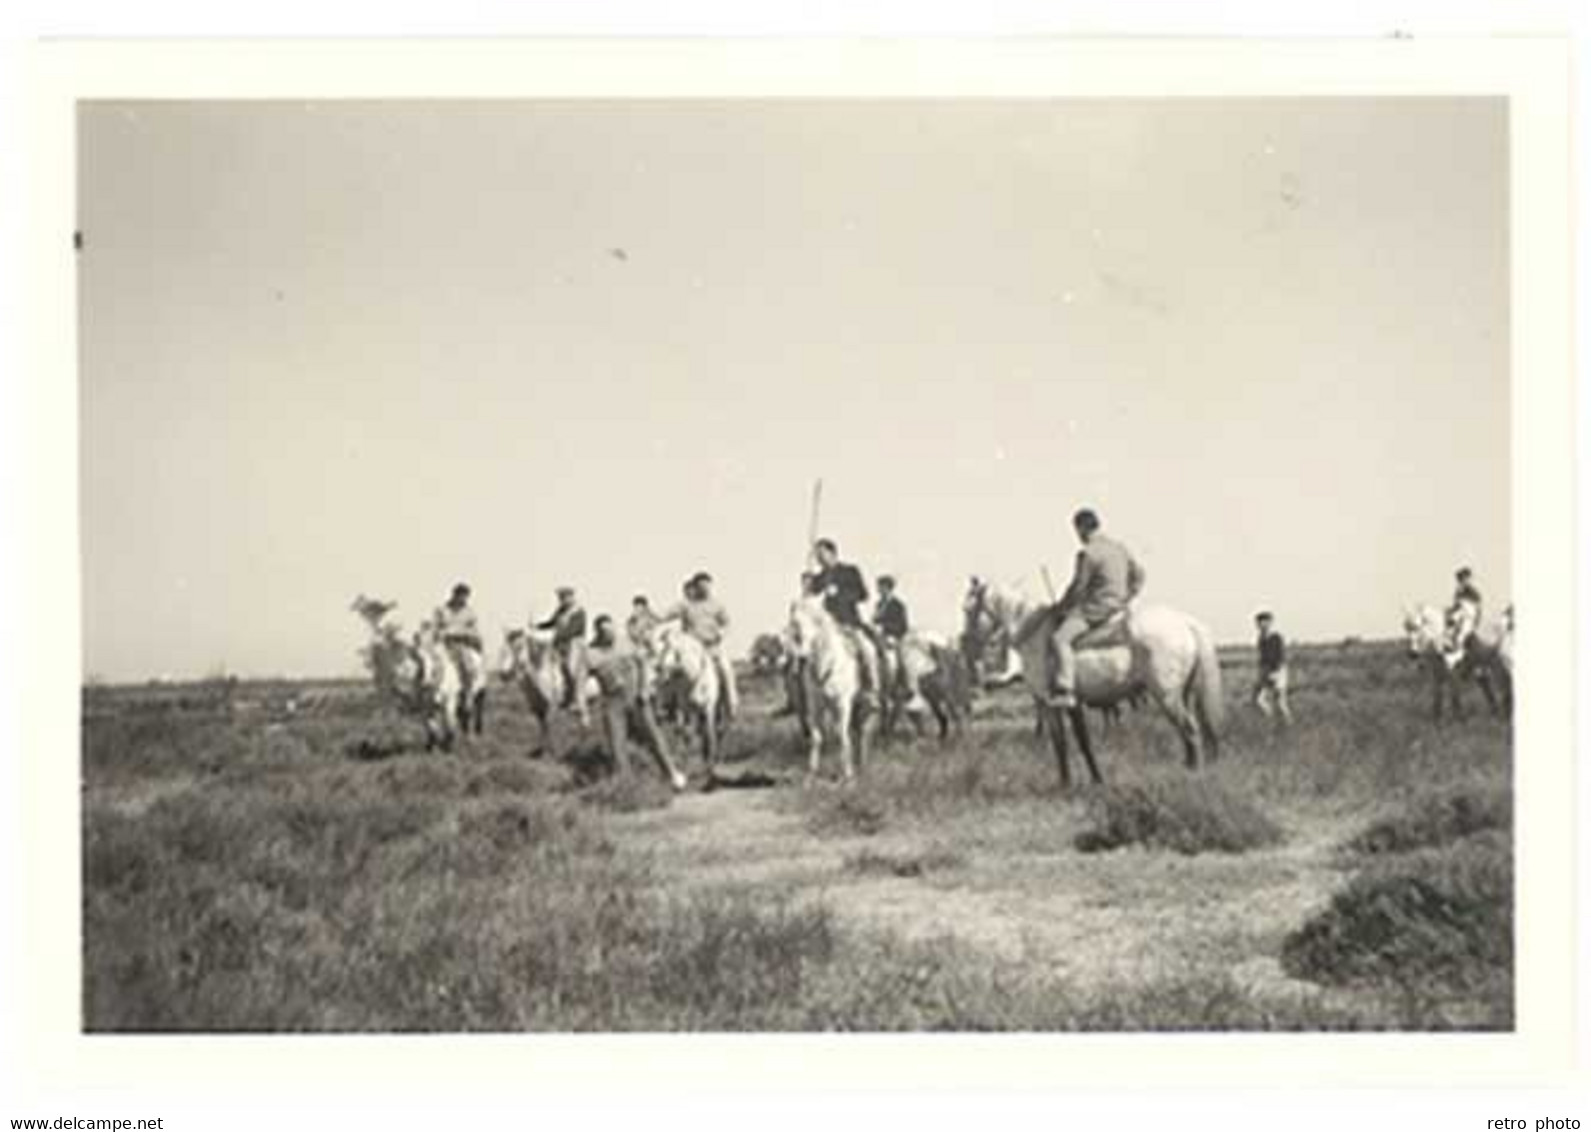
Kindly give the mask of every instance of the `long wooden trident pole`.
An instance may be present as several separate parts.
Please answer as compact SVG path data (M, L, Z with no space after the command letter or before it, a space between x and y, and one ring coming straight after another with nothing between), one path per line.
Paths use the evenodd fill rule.
M803 561L810 563L818 535L823 486L823 481L820 477L815 480L813 487L806 542L806 551Z

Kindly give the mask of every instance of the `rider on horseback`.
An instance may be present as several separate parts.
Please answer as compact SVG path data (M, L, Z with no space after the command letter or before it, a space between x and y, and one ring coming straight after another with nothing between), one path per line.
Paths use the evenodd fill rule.
M1079 510L1073 517L1074 531L1083 545L1077 554L1073 580L1053 611L1061 620L1052 637L1056 663L1052 689L1052 703L1059 707L1075 707L1076 641L1088 632L1120 616L1143 587L1145 571L1125 546L1101 533L1099 516L1088 508Z
M1453 601L1446 612L1447 639L1442 657L1450 669L1455 667L1463 657L1472 636L1481 623L1482 595L1473 582L1473 571L1466 566L1458 569L1455 574L1455 589Z
M432 621L435 632L464 685L472 690L483 688L485 683L485 667L484 644L475 611L468 606L471 590L467 584L460 582L454 586L446 603L435 610Z
M840 561L837 545L832 539L822 538L814 544L814 553L818 567L810 582L810 593L822 595L825 609L849 638L857 654L863 682L863 694L877 700L882 684L880 677L878 647L860 613L860 608L870 596L863 574L855 565Z
M706 571L699 571L685 583L683 600L665 613L661 621L679 621L687 634L695 638L703 645L716 666L725 697L725 710L727 718L732 718L738 713L738 691L732 666L722 647L724 635L730 624L730 618L723 604L714 598L711 591L713 579Z
M468 605L472 590L466 583L460 582L454 586L446 603L435 610L433 618L438 635L451 654L457 650L467 648L478 655L483 652L484 646L475 612Z
M898 685L907 695L906 710L912 712L928 710L928 706L921 693L918 676L906 662L903 644L910 630L909 613L905 602L897 595L895 579L887 574L876 579L880 595L872 618L884 666L888 671L887 683L892 687Z
M552 634L552 646L559 659L565 678L564 709L574 706L580 695L580 683L587 672L585 638L587 627L586 611L577 603L574 587L561 586L556 589L557 606L551 616L533 626L539 630L550 630Z

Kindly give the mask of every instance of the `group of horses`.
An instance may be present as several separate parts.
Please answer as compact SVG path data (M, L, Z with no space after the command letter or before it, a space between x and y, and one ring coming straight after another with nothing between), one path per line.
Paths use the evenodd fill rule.
M408 637L389 617L394 605L360 595L351 608L365 620L372 634L364 656L381 695L424 725L427 749L450 750L457 736L484 733L485 703L491 672L482 654L474 649L447 646L429 620ZM550 750L553 740L551 723L554 712L566 705L585 730L591 723L591 701L600 693L582 648L560 656L550 630L514 628L507 630L495 669L500 680L520 688L539 733L538 751ZM726 722L724 693L718 668L706 647L676 624L666 623L653 629L645 659L666 716L694 729L709 767L717 763Z
M1079 642L1076 702L1063 706L1053 702L1048 686L1050 637L1056 627L1054 607L1030 602L1014 588L982 587L968 604L958 649L927 635L910 635L899 645L897 666L912 666L928 709L938 716L942 738L965 717L964 686L1000 683L1000 677L983 678L983 659L994 644L1008 645L1034 704L1040 731L1049 738L1063 787L1072 785L1070 742L1074 738L1093 782L1102 781L1085 710L1092 708L1111 712L1146 695L1159 705L1182 739L1187 765L1195 770L1218 753L1222 706L1221 677L1212 634L1200 622L1178 611L1160 606L1135 607ZM837 624L817 597L804 597L792 603L786 638L801 692L797 699L808 750L808 776L817 776L825 743L836 746L842 780L851 781L866 755L876 713L887 730L903 702L900 682L886 665L881 696L864 689L857 640Z
M1433 605L1421 604L1406 608L1403 624L1408 654L1424 667L1430 681L1433 719L1440 723L1446 706L1458 720L1465 715L1460 691L1466 683L1478 684L1493 715L1506 715L1512 712L1514 698L1513 683L1514 622L1512 607L1477 624L1458 649L1452 647L1447 617Z
M1203 622L1168 606L1136 604L1077 642L1075 696L1070 704L1056 703L1049 686L1056 615L1052 603L1031 601L1018 587L990 584L976 588L964 607L963 631L955 643L928 633L912 633L891 652L880 690L865 687L861 644L830 615L819 596L804 596L792 602L782 637L792 702L807 749L809 778L819 775L823 750L835 747L842 781L854 780L878 731L888 736L905 716L922 732L922 706L936 718L942 740L964 725L972 689L1020 679L1030 693L1038 731L1049 739L1063 789L1072 786L1071 746L1074 741L1091 781L1103 782L1086 711L1093 708L1110 718L1126 703L1149 699L1172 725L1182 745L1186 767L1195 771L1220 754L1223 714L1222 674L1213 635ZM372 629L366 657L380 690L425 722L428 747L450 747L456 734L481 734L489 672L478 652L448 647L428 623L408 639L386 618L392 606L361 597L353 605ZM1404 623L1409 653L1429 669L1435 717L1440 721L1445 703L1461 716L1460 686L1477 683L1496 714L1512 709L1512 611L1479 626L1455 659L1442 613L1429 605L1407 609ZM656 627L644 653L661 714L695 733L710 772L718 763L727 721L719 668L705 646L673 622ZM552 743L551 715L564 704L587 726L596 683L581 665L567 666L546 630L514 629L506 633L498 674L521 689L546 747ZM999 672L986 671L991 652L1004 659ZM914 706L903 691L914 684L923 695Z

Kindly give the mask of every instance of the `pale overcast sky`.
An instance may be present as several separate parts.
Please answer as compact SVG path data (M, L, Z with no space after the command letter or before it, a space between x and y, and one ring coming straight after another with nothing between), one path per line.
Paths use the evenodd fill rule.
M1042 562L1064 583L1075 548L1067 517L1089 503L1148 566L1148 596L1205 618L1224 640L1245 639L1262 604L1298 639L1393 635L1404 601L1446 599L1454 565L1469 562L1495 605L1509 594L1507 119L1503 100L1411 100L85 104L80 117L82 519L86 671L115 680L162 674L338 674L356 671L363 626L346 608L359 591L397 599L408 623L466 579L492 632L548 610L555 584L577 584L592 609L623 613L637 590L665 601L693 569L712 570L737 622L736 650L780 622L801 566L811 484L825 478L823 529L870 573L895 572L919 622L950 631L969 572L1037 583Z

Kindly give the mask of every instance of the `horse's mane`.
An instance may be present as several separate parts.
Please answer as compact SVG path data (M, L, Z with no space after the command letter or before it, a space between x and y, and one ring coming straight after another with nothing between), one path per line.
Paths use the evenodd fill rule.
M1036 634L1053 632L1056 626L1055 616L1053 607L1048 605L1039 605L1023 614L1012 631L1011 640L1013 647L1019 648L1027 641Z

